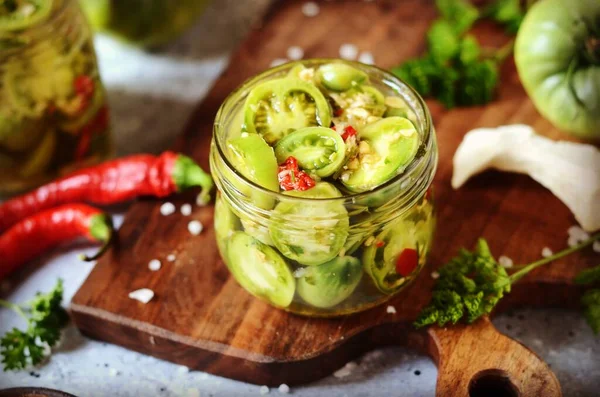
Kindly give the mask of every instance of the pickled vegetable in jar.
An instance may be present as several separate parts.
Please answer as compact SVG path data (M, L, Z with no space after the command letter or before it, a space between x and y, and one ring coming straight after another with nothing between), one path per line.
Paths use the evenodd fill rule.
M307 60L271 69L248 81L225 100L216 118L210 156L211 169L218 191L215 212L215 233L220 253L234 278L250 293L276 307L302 315L326 317L355 313L383 303L406 288L424 267L431 247L435 225L434 206L430 187L437 165L437 148L435 134L426 105L414 90L387 72L372 66L340 60Z
M0 3L0 196L12 194L26 190L79 166L89 165L103 160L111 154L111 143L108 112L105 93L99 74L90 30L76 0L8 0Z
M84 11L94 29L109 34L114 37L128 43L144 47L154 47L162 45L175 38L189 28L201 14L210 0L79 0Z

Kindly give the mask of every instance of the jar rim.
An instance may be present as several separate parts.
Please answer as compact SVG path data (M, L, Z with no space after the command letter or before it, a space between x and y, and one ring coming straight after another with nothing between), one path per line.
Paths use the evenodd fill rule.
M429 171L428 167L420 167L423 163L430 161L433 151L435 136L430 112L424 100L414 88L387 70L375 65L370 65L358 62L336 58L309 58L298 61L291 61L275 67L270 68L246 80L229 94L222 103L216 115L213 127L213 140L220 158L228 169L250 187L279 200L304 202L303 201L316 202L333 202L343 200L349 200L353 201L364 200L377 194L396 184L401 185L413 177L413 183L409 185L411 187L418 183L419 178ZM371 190L363 192L344 194L340 197L326 198L310 198L293 196L267 189L252 181L239 172L231 163L217 137L218 133L224 124L220 121L228 115L224 113L225 105L238 95L253 88L255 84L272 75L276 75L281 72L289 69L296 65L332 63L330 62L342 62L362 69L367 68L380 73L395 84L406 88L415 99L424 116L424 123L423 132L426 154L413 160L405 171Z

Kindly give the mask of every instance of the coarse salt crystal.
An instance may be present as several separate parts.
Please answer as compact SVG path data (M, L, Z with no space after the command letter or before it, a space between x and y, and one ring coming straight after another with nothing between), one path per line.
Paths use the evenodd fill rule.
M357 366L357 364L353 362L349 362L342 368L333 373L334 377L339 378L343 378L349 376Z
M147 288L143 288L131 292L128 294L129 298L136 300L142 303L146 304L151 301L154 296L154 292L151 290Z
M357 58L358 54L358 49L356 45L352 44L345 44L341 45L339 50L339 54L342 59L350 60L354 60Z
M512 259L506 256L500 256L498 259L498 263L502 266L506 268L510 268L513 267L513 263Z
M293 274L295 278L300 278L304 277L307 272L307 268L305 267L301 267L296 270L295 270Z
M599 253L600 253L600 241L595 241L593 244L593 251Z
M568 239L567 244L569 247L573 247L577 246L580 242L580 240L576 237L574 236L570 236Z
M431 277L434 279L438 279L440 276L439 272L435 271L431 273Z
M197 236L202 232L203 228L203 227L202 223L196 220L192 220L194 221L190 221L188 225L188 230L192 235Z
M187 391L187 397L201 397L201 394L199 390L195 388L189 388Z
M190 368L186 366L181 366L178 368L178 372L182 374L185 374L190 372Z
M154 271L159 271L162 265L161 262L157 259L152 259L148 264L148 266L149 270Z
M568 230L568 232L569 236L574 237L581 240L585 240L589 238L589 234L580 227L576 225L575 226L571 226Z
M270 64L271 67L274 67L279 66L288 62L288 59L280 58L275 58Z
M189 204L183 204L181 207L180 211L182 215L187 216L191 215L192 211L192 206Z
M167 261L170 262L174 262L176 260L176 256L173 254L169 254L166 258Z
M386 312L389 314L395 314L397 313L395 307L390 305L388 306L387 307Z
M269 394L270 390L268 386L264 385L260 387L259 391L261 395L264 395Z
M541 255L542 253L542 257L547 258L553 255L553 251L548 247L544 247L542 250Z
M304 51L301 47L297 46L292 46L288 48L287 53L287 57L292 60L298 60L302 59L304 55Z
M314 17L318 15L320 11L320 7L317 3L310 1L312 2L307 2L302 5L302 10L303 14L307 17Z
M278 389L280 393L284 394L288 394L290 391L290 387L286 384L281 384Z
M358 61L364 64L372 65L376 63L375 62L373 54L369 52L363 52L359 55L358 60Z
M176 208L174 204L170 202L166 202L162 204L160 208L160 212L163 216L167 216L173 214L176 210Z

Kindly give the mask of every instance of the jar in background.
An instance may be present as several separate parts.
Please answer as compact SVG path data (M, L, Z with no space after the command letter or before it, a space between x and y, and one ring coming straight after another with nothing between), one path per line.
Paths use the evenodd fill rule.
M142 47L156 47L164 44L180 35L192 25L201 14L210 0L79 0L84 11L94 29L109 34L118 39Z
M76 0L52 0L30 1L7 1L0 5L0 196L18 193L34 187L73 169L102 161L110 155L112 150L106 96L98 70L91 32Z
M277 307L302 315L324 317L355 313L382 303L399 293L414 280L424 266L431 247L435 225L434 206L430 189L437 165L438 154L435 133L427 107L421 97L411 88L389 73L373 66L336 60L337 63L345 63L366 73L372 85L383 93L401 98L407 104L403 116L411 120L421 137L421 147L417 156L404 172L371 191L347 194L332 198L300 198L268 190L249 180L234 168L228 154L227 140L239 136L242 132L244 102L252 89L263 82L288 75L298 63L287 64L267 71L249 80L226 99L216 116L210 158L211 171L218 189L215 212L215 233L221 256L235 278L247 291ZM316 68L332 60L307 60L299 63L306 68Z

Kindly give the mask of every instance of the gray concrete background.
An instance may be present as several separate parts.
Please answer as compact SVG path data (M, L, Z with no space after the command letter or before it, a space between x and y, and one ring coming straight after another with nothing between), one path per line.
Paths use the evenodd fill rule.
M261 15L270 0L215 0L194 29L161 53L146 53L122 46L107 38L97 37L97 44L102 74L108 90L118 151L120 155L144 151L158 152L168 147L179 133L194 107L206 93L227 62L228 57L253 21ZM82 337L70 326L61 345L46 365L29 372L0 373L0 386L7 387L31 385L57 388L83 397L110 396L260 396L260 386L241 383L199 372L189 372L186 368ZM579 313L553 310L524 310L498 317L494 322L499 329L529 346L551 365L561 382L565 396L597 396L600 383L600 338L594 337ZM388 348L370 353L356 361L356 366L343 378L332 376L310 385L292 388L291 394L302 397L323 396L434 396L436 369L431 360L408 349ZM81 263L76 255L89 249L72 246L69 250L59 251L31 266L31 273L26 280L11 280L11 286L4 285L0 295L15 301L27 300L38 290L49 290L59 276L65 280L67 302L91 270L91 265ZM20 324L11 312L0 309L0 333ZM271 389L269 395L280 395L278 389ZM117 221L123 217L117 212Z

